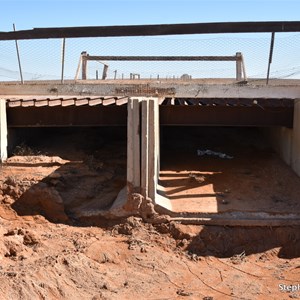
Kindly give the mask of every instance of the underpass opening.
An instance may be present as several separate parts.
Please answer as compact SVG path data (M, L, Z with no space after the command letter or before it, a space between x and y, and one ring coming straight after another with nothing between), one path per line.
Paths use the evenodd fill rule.
M170 214L175 217L214 217L222 215L233 219L238 218L250 218L254 217L264 218L269 215L276 216L300 213L300 205L298 198L300 191L300 179L275 151L274 142L270 143L272 128L258 127L239 127L177 126L162 126L160 131L161 137L161 154L159 182L165 197L169 199L172 210ZM226 225L230 225L228 219Z
M10 136L14 138L15 146L11 151L11 156L7 162L7 167L14 165L13 172L10 176L16 178L16 184L22 186L27 181L28 185L21 191L12 206L20 215L33 215L38 214L42 215L51 221L60 222L67 222L71 219L80 220L89 219L110 208L121 190L126 186L127 150L127 126L103 126L101 127L55 127L33 128L10 128Z

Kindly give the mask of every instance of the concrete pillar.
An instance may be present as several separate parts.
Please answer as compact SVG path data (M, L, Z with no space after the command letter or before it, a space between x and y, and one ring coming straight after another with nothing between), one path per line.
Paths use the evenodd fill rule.
M140 103L141 99L138 98L136 99L129 98L128 103L128 111L127 142L127 179L128 193L135 192L140 192L140 187L141 183L140 180L141 176L140 171Z
M0 99L0 161L2 162L6 160L7 158L7 148L8 144L7 139L7 126L6 107L6 103L5 99Z
M148 157L149 157L149 124L149 102L147 99L143 99L141 110L142 108L141 119L141 191L142 195L146 198L148 197L148 176L149 170L148 172L149 167L148 165L149 161Z
M159 138L158 140L159 132L159 115L158 110L159 112L158 99L156 98L154 99L149 99L149 124L148 128L149 132L148 137L149 137L148 142L149 155L148 156L148 181L149 179L148 188L148 197L155 201L156 191L158 181L159 171Z
M142 101L141 133L142 131L141 138L141 192L144 197L148 197L154 201L155 201L157 185L158 181L159 169L159 106L157 98L144 98Z
M292 155L291 164L292 168L300 177L300 99L296 100L295 99L294 111L294 115L293 134L292 151Z

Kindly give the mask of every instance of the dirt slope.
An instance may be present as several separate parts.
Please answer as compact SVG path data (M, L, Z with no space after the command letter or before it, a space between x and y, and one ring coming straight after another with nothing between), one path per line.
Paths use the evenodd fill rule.
M40 145L41 153L32 152L28 149L20 156L12 156L6 164L0 165L0 300L67 299L73 300L122 299L250 299L300 299L300 291L281 291L280 287L300 284L300 227L270 228L238 228L207 226L191 226L174 223L152 225L145 223L140 218L131 217L125 220L107 220L99 218L80 218L79 212L102 209L110 205L117 193L126 184L126 144L117 140L101 146L88 144L98 139L81 136L80 140L87 150L77 149L71 142L74 136L70 135L60 139L66 143L59 149L60 141L51 139L44 145Z

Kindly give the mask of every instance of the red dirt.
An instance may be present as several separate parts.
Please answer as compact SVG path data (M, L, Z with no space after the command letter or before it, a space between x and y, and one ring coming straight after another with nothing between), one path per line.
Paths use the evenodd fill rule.
M27 156L16 156L9 159L7 164L1 165L0 182L0 259L0 299L76 299L205 299L300 299L300 291L280 291L279 284L295 285L300 283L300 227L253 228L182 225L178 223L149 224L136 217L131 217L125 220L106 220L102 218L80 218L80 210L100 209L110 204L112 197L123 187L124 173L124 145L119 141L112 141L108 144L98 145L99 151L91 154L72 146L73 135L64 146L51 139L52 147L45 147L49 155ZM89 144L87 137L84 144Z
M196 129L190 128L183 133L182 129L168 130L168 136L164 138L165 145L162 158L160 177L160 183L165 189L166 196L169 198L175 212L203 212L212 213L233 211L279 213L300 213L300 178L270 149L264 136L256 129L214 128ZM197 150L210 150L230 156L232 159L222 158L210 155L197 156Z

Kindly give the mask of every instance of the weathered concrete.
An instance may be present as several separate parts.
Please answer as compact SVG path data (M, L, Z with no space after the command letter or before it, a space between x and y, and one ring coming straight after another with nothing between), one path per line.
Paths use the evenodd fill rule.
M295 100L294 111L294 115L293 128L291 129L284 127L279 127L269 128L265 130L266 134L271 142L273 149L278 153L285 163L287 163L295 172L300 177L300 100Z
M156 98L152 99L148 98L143 98L142 105L142 116L141 127L142 131L141 140L142 157L141 162L141 186L142 194L145 198L149 198L155 201L157 181L158 179L159 156L159 152L158 125L159 127L158 99Z
M300 176L300 99L296 100L295 99L294 113L294 117L293 136L292 149L291 166L294 171Z
M12 83L1 83L1 95L53 95L57 96L66 95L75 95L90 96L94 95L109 96L123 96L140 97L144 96L153 97L157 97L161 96L168 97L173 97L224 98L269 98L273 99L290 98L295 99L299 97L300 93L300 88L299 81L289 83L284 81L280 81L266 85L257 80L252 83L244 84L237 84L232 80L215 80L210 82L207 80L194 79L187 82L180 80L120 80L90 81L64 81L64 84L49 81L43 82L26 83L23 85Z
M140 165L140 104L141 98L135 98L133 99L129 99L128 102L127 138L127 172L128 192L139 192L141 182Z
M6 102L4 99L0 99L0 161L2 162L6 160L7 158L7 148L8 144L7 140L8 136L7 126L6 109Z
M272 128L267 128L264 130L267 138L270 142L273 149L278 153L281 158L287 165L291 166L292 160L292 155L293 133L293 129L284 127L270 127Z

